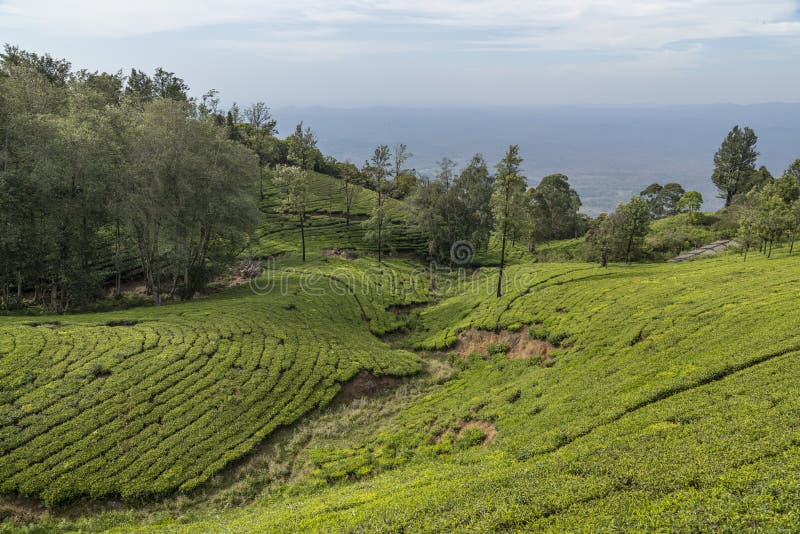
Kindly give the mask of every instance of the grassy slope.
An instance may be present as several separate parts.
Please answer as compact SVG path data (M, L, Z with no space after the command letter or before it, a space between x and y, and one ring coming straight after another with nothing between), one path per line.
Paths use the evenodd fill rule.
M390 445L402 442L404 460L383 471L377 461L371 469L378 475L351 482L303 485L269 495L246 508L194 518L191 523L170 525L180 531L323 529L461 529L484 531L495 529L678 528L773 528L798 525L798 480L800 473L800 402L795 378L800 370L800 332L795 311L800 277L800 258L755 259L744 264L736 255L678 265L614 266L605 271L589 265L556 264L516 267L518 285L497 302L487 289L446 300L420 314L426 328L412 338L418 346L443 346L457 330L471 325L486 328L532 322L536 331L566 345L553 354L558 363L547 369L525 360L475 360L453 379L435 387L394 416L381 433L339 450L340 457L363 458L364 450L378 456ZM498 439L487 447L435 443L437 435L470 419L490 421L497 427Z

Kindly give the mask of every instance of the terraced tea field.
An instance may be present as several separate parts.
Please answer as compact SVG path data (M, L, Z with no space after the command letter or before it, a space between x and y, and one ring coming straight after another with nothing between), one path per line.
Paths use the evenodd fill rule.
M329 402L343 383L363 369L378 375L407 375L420 369L417 357L409 352L392 350L369 333L367 322L379 331L391 327L392 316L384 308L422 297L409 291L369 291L362 271L345 261L330 261L322 267L335 274L351 273L362 284L349 287L325 275L285 272L269 294L255 295L246 287L206 300L160 308L148 308L113 314L62 316L49 323L27 318L0 318L0 490L56 502L82 495L96 496L151 497L177 490L190 491L231 462L243 456L278 427L292 423L308 411Z
M314 173L309 192L308 217L306 232L307 253L309 258L318 258L322 251L335 248L374 253L374 247L364 240L364 230L361 224L371 213L376 201L376 193L361 187L351 207L351 223L347 225L345 214L345 203L341 180L322 174ZM296 217L281 212L281 193L273 184L266 184L266 200L262 203L263 221L258 233L259 243L252 253L264 257L279 254L297 254L300 250L300 233ZM398 252L423 252L426 247L425 239L409 222L410 212L402 201L386 198L387 216L392 223L388 233L392 247Z

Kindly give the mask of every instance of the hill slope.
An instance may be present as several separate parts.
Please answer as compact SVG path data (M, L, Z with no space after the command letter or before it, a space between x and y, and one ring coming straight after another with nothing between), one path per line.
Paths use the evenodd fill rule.
M800 474L800 400L795 386L800 366L800 330L796 313L800 259L792 257L743 263L735 256L685 264L600 268L573 265L517 266L511 273L506 296L496 301L485 283L420 313L423 328L411 338L418 347L442 347L456 340L456 332L467 327L493 328L531 323L536 334L562 345L550 353L556 364L545 368L537 360L474 359L453 379L433 388L394 416L382 433L338 451L322 451L341 465L361 465L348 478L362 477L366 465L379 475L357 482L302 486L287 494L276 493L243 509L174 528L181 531L255 528L261 530L311 529L394 530L600 529L775 528L798 524L798 478ZM380 456L403 435L405 459L394 469L380 473ZM469 421L490 424L498 433L491 444L482 431L465 443L463 429Z
M407 375L420 369L416 355L391 349L369 333L395 328L393 315L385 313L386 306L422 298L424 293L408 291L374 291L374 279L360 276L373 263L332 260L317 267L313 275L292 270L269 274L275 279L264 278L255 292L243 287L206 300L159 308L145 308L112 314L60 316L57 322L36 322L29 319L0 318L0 369L2 404L0 411L0 490L57 502L79 496L153 497L179 489L189 491L250 450L279 426L290 424L305 413L332 400L342 384L364 369L378 375Z
M800 523L797 505L800 474L800 397L795 381L800 371L800 318L796 315L800 258L783 254L771 260L730 255L691 263L600 267L582 264L518 264L509 269L503 298L493 297L494 270L486 268L470 276L452 277L444 298L428 308L409 312L410 335L396 341L423 350L449 350L465 331L526 330L551 344L546 358L509 359L501 355L453 360L460 369L451 377L422 383L417 390L401 391L373 404L358 402L330 412L332 418L356 417L366 428L334 435L328 420L292 454L295 473L286 482L266 488L252 503L221 512L216 508L194 507L177 522L172 512L108 512L60 525L64 528L198 531L453 530L482 532L496 530L718 529L793 528ZM438 356L421 352L426 367ZM386 411L382 403L391 401L397 408ZM305 269L331 269L329 263ZM374 298L380 311L387 302ZM291 449L289 440L275 445ZM445 276L437 284L445 292ZM351 314L341 320L360 320Z

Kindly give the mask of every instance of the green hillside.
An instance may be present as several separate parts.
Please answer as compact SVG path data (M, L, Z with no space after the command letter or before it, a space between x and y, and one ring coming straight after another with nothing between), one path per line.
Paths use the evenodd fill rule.
M310 258L317 258L325 251L334 248L371 253L376 247L365 241L362 223L371 213L376 201L374 191L356 185L358 191L351 207L351 220L348 226L345 214L346 209L341 180L320 173L311 173L312 177L308 205L309 214L306 231L307 252ZM265 257L284 254L299 255L300 247L300 231L296 218L282 211L280 190L271 183L265 186L265 201L261 203L262 221L257 233L258 243L252 251L254 255ZM411 223L409 210L404 202L387 197L387 216L392 224L390 244L396 252L422 253L426 249L425 239Z
M385 311L386 306L424 298L410 287L378 292L367 286L360 275L371 263L340 265L344 261L332 260L316 270L314 276L289 270L261 280L255 295L248 286L208 299L172 307L139 309L114 314L59 316L57 321L34 322L29 319L0 318L0 375L2 379L0 489L55 502L79 496L152 497L176 490L190 490L251 449L279 426L289 424L310 410L331 400L344 382L363 369L378 375L407 375L420 369L416 355L390 349L370 333L394 328L396 319Z
M417 348L425 371L402 388L381 394L373 401L357 401L314 413L304 424L273 440L274 462L291 455L290 473L264 485L242 504L221 513L200 497L185 506L145 507L43 523L61 528L232 531L532 530L789 529L798 524L798 475L800 471L800 403L795 382L800 368L800 333L796 312L800 259L783 252L772 259L748 259L733 255L687 263L599 267L581 264L517 264L508 271L505 297L493 297L494 269L483 269L446 288L452 295L396 319L385 331L405 323L411 332L393 339L393 345ZM354 309L335 318L343 334L326 328L325 338L339 339L343 347L360 346L373 358L328 357L329 365L345 367L337 377L352 376L357 366L401 375L417 369L406 351L391 351L368 334ZM510 359L501 354L444 360L432 350L446 351L471 327L484 331L511 330L549 342L547 358ZM234 317L267 300L234 292L216 300L113 315L116 320L143 314L165 331L190 317L198 332L219 316ZM71 330L99 322L98 317L67 318L59 329L3 323L17 340L0 347L6 353L32 352L23 348L62 335L69 347ZM325 314L328 301L294 299L298 309L291 312L270 304L270 329L285 330L312 309ZM63 486L46 483L43 467L65 470L62 456L33 467L39 478L13 477L18 488L50 495ZM117 377L91 378L93 355L77 366L71 381L48 379L47 392L81 381L86 392ZM349 261L308 264L307 273L351 266ZM270 419L236 427L249 436L269 426ZM337 386L322 379L316 399L329 399ZM375 317L393 299L372 298ZM315 338L320 336L312 320L301 327ZM409 277L411 264L396 262L394 266ZM17 396L32 388L20 377ZM299 342L287 337L286 352ZM18 401L17 409L37 410ZM206 474L221 464L208 462ZM330 300L338 309L346 300ZM237 410L235 401L222 409ZM16 423L15 436L26 426ZM22 466L3 461L7 469Z

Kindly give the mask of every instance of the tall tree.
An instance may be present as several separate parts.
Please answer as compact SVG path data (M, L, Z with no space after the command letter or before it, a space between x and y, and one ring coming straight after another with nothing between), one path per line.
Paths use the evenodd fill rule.
M305 170L314 170L315 162L317 140L316 136L309 126L303 129L303 122L297 123L297 125L294 133L287 138L288 146L288 156L290 163L299 167Z
M622 234L625 250L624 254L626 263L630 263L634 250L634 245L646 236L649 228L650 218L649 210L646 201L638 196L633 196L629 202L622 204L617 208L616 212L620 217L618 224L619 230Z
M381 145L376 148L370 161L365 163L363 171L370 179L376 193L376 202L371 216L365 223L366 230L365 239L376 243L379 265L382 261L387 223L385 209L385 200L387 185L387 178L390 174L391 166L391 153L387 145Z
M465 205L467 230L466 234L462 239L470 239L476 249L485 249L488 245L491 232L494 223L491 203L494 181L494 177L489 171L485 160L482 155L477 154L472 157L469 163L461 172L454 182L453 187Z
M399 143L394 146L394 153L392 169L392 185L390 193L395 198L401 199L407 197L417 184L417 176L414 170L406 168L406 162L414 155L409 152L407 147L404 143Z
M273 136L276 132L277 121L272 118L269 109L264 102L256 102L247 108L244 113L245 117L249 124L249 132L250 147L255 151L259 158L259 196L262 201L264 198L264 175L263 168L267 161L269 155L266 151L265 140L268 136Z
M725 200L725 207L729 207L738 195L746 194L753 187L756 172L755 165L759 153L756 151L757 137L753 130L748 127L740 128L737 124L727 135L714 157L714 170L712 176L712 180L719 190L719 196Z
M786 170L784 174L792 176L800 185L800 159L796 159Z
M702 207L703 202L703 198L701 193L697 191L687 191L680 199L677 204L677 211L684 213L690 213L693 218L696 217Z
M523 210L526 185L525 179L520 173L520 166L523 160L519 155L519 145L510 145L503 159L498 163L492 200L494 218L501 240L501 251L497 290L496 294L498 298L502 295L502 281L505 264L506 245L509 235L514 230Z
M352 206L357 199L360 193L360 173L357 167L351 163L346 162L339 165L340 171L340 175L342 182L342 190L345 206L345 210L346 226L350 227Z
M293 214L298 218L301 234L301 247L302 261L306 262L305 226L309 197L309 177L307 172L299 166L288 166L278 165L275 171L275 182L284 192L283 210L287 212Z

